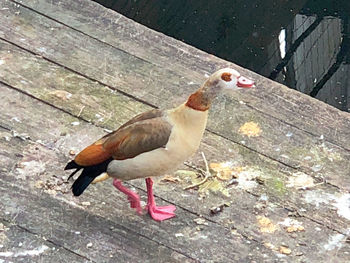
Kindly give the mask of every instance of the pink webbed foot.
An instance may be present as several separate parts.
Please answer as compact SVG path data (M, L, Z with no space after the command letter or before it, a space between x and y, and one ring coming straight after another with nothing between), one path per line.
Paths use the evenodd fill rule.
M173 213L176 209L176 207L172 205L168 206L149 206L148 204L147 208L150 215L154 220L158 221L162 221L168 219L169 219L175 216L175 213Z
M140 202L140 198L138 194L129 189L122 185L122 182L116 179L113 180L113 185L119 190L128 196L128 199L130 203L130 207L136 209L137 213L141 215L142 213L142 208Z
M151 178L147 178L146 181L148 198L147 205L147 209L149 213L152 218L153 219L157 221L162 221L174 217L175 215L174 211L176 210L176 207L172 205L166 206L156 206L153 194L153 188L152 190L153 182Z

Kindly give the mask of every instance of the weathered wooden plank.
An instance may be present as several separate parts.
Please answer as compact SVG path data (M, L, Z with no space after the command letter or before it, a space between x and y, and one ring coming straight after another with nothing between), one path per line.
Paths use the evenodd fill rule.
M0 262L55 262L59 263L72 262L89 262L86 258L73 253L66 249L47 241L41 237L36 236L36 235L21 228L12 222L7 222L0 218Z
M289 213L296 204L291 205L286 201L300 192L293 194L293 189L289 189L284 186L287 180L281 181L281 175L277 172L271 180L271 184L267 178L266 188L261 186L254 189L257 197L250 195L238 187L230 188L230 194L235 197L230 206L224 209L222 213L214 217L209 218L209 207L217 206L225 202L221 195L210 194L210 197L193 202L198 199L196 191L181 191L183 185L172 184L158 185L156 191L165 199L182 206L196 214L202 214L208 222L215 221L227 227L229 233L231 229L248 237L263 243L269 242L277 246L283 244L288 245L293 250L293 255L302 253L310 258L321 258L328 255L329 251L316 249L317 244L327 244L326 240L337 234L321 224L317 224L307 219L312 216L305 210L306 217L296 218L305 228L305 232L291 234L284 231L284 227L279 224L289 218ZM55 116L62 114L58 111L40 103L33 103L33 99L29 98L11 90L2 88L0 94L5 110L1 122L12 128L17 128L19 133L25 131L29 132L33 140L48 140L44 143L50 148L68 152L69 147L78 147L83 143L88 144L89 137L94 137L97 131L102 132L102 129L83 123L79 127L70 125L73 120ZM154 229L148 231L142 219L136 218L133 212L129 209L124 201L122 205L116 204L115 200L124 199L122 195L112 190L110 185L101 184L95 187L91 187L80 201L73 199L68 195L63 196L67 201L80 204L85 201L90 202L89 211L111 220L117 220L127 225L130 220L131 229L135 229L136 225L143 225L142 234L154 236ZM27 178L29 186L34 187L38 180L51 182L55 191L66 191L68 186L61 188L53 178L53 174L59 175L64 164L59 155L51 153L47 148L37 145L24 150L22 162L33 156L33 147L40 149L35 152L36 160L45 163L48 172ZM217 138L211 140L206 138L206 143L213 143L203 147L210 161L215 161L215 157L222 156L218 161L232 161L230 156L234 152L238 163L242 162L254 168L251 162L255 159L255 165L267 166L267 161L257 155L253 156L246 161L242 160L238 150L233 145L229 145L231 152L226 148L229 142L221 141ZM172 224L178 225L177 229L170 228L169 237L176 233L185 235L184 239L193 235L199 235L208 236L207 231L212 232L217 226L210 223L210 229L204 225L205 228L196 234L196 224L191 224L196 217L188 218L187 214L179 210L178 217ZM324 209L334 220L333 224L328 226L337 228L343 226L345 232L347 227L346 220L339 218L333 208L321 203L318 208L313 204L309 204L314 210L309 209L313 213L321 214ZM261 233L257 219L260 214L269 217L276 226L278 232L270 233ZM301 202L299 198L296 209L301 208L309 210L307 202ZM22 110L18 111L15 107L9 107L17 101L21 101ZM18 127L16 123L9 121L13 116L22 122L22 126ZM160 242L168 242L164 236L158 233L156 238ZM59 131L67 129L67 135L57 139ZM86 135L80 143L75 139L82 134ZM33 116L41 116L40 121L35 118L28 116L27 112L31 112ZM269 201L259 200L263 192ZM34 127L26 128L26 123L35 123ZM101 197L100 192L109 193L107 198ZM47 123L46 119L55 119L57 124L51 122ZM321 229L320 234L315 236L315 229ZM277 187L273 185L274 180L282 185ZM343 254L339 252L339 256L346 256L347 246ZM273 172L272 167L267 168L266 173ZM321 222L327 225L327 220L322 221L323 216L320 215ZM287 200L276 200L280 196ZM219 235L226 238L228 233ZM162 224L162 229L170 226ZM300 244L311 244L307 246L300 246ZM282 191L288 191L285 196ZM201 246L206 246L201 240ZM315 189L321 194L320 189ZM47 159L41 159L48 155ZM276 163L270 166L276 167ZM284 204L288 209L283 208ZM196 246L192 242L191 246ZM178 193L175 197L174 192Z
M3 194L0 203L1 210L0 215L6 220L10 220L21 227L33 233L41 236L53 243L68 248L81 256L95 262L132 262L154 262L155 259L160 262L196 262L188 257L166 247L159 243L149 239L130 229L126 228L119 223L108 219L93 215L83 210L66 204L42 192L25 191L19 187L15 186L13 182L9 183L1 178L0 190Z
M117 13L107 9L93 2L83 0L73 1L29 0L22 4L36 10L73 28L115 47L180 75L192 82L201 83L204 79L203 75L214 71L218 68L229 65L237 68L237 66L201 51L174 39L149 29ZM259 88L243 96L259 114L267 114L308 132L315 135L323 135L325 139L349 150L350 146L350 128L350 119L349 114L341 112L332 107L292 90L250 72L248 74L258 81ZM246 70L241 69L246 75ZM234 99L240 100L240 96Z
M290 166L297 167L302 171L321 177L343 189L350 189L350 179L349 175L350 169L350 153L347 151L328 142L301 131L278 120L265 117L257 114L247 106L227 99L215 103L213 113L219 113L223 117L217 118L213 116L208 120L220 130L220 134L237 142ZM78 115L99 125L112 129L121 124L137 113L150 109L150 107L136 102L129 98L118 93L113 93L110 97L111 90L98 83L94 83L70 71L31 54L3 41L0 41L0 54L4 59L0 76L4 82L65 110L74 115ZM238 129L246 122L256 122L262 129L261 135L257 137L248 137L239 133ZM33 67L40 72L46 73L33 77ZM339 172L339 165L344 168ZM232 117L224 117L232 114Z

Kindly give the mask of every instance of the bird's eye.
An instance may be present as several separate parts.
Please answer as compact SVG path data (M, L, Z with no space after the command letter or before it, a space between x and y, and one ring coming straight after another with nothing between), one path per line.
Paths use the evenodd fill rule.
M232 74L230 73L226 72L221 75L221 79L227 82L231 81L233 79L231 78Z

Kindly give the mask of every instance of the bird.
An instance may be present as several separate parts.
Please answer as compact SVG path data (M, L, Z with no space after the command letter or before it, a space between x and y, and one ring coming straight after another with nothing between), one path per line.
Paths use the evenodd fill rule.
M109 177L113 177L113 186L126 195L130 203L130 207L136 209L138 214L142 214L143 208L141 207L139 195L122 184L123 182L140 178L145 178L147 190L147 204L145 208L153 220L162 221L174 217L176 207L172 205L157 207L153 193L153 182L152 177L163 175L175 169L195 153L198 149L206 127L208 116L208 112L215 97L222 92L255 87L254 81L245 77L241 76L239 72L231 68L224 68L215 72L201 85L199 89L190 95L186 101L177 107L167 110L153 109L135 116L116 130L104 136L81 151L65 166L64 170L73 170L68 179L82 169L82 172L72 185L73 196L80 196L90 184Z

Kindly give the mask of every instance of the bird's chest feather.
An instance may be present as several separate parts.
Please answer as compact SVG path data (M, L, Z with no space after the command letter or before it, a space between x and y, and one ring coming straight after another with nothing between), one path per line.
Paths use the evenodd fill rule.
M189 112L184 111L179 114L172 111L168 113L168 120L173 126L168 142L165 146L148 152L143 153L133 158L124 160L116 160L111 162L108 168L108 173L110 176L118 178L122 180L128 180L161 175L174 169L195 153L199 146L206 124L207 116L207 112L192 112L195 110L189 109Z

